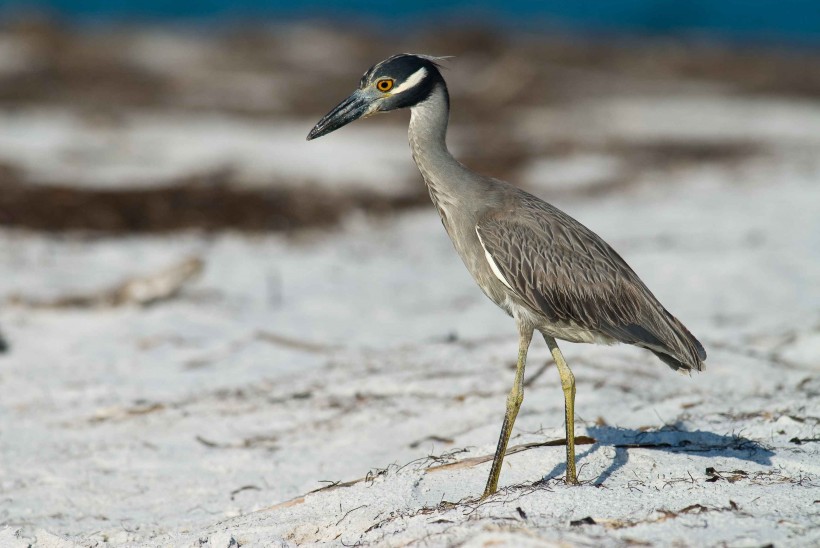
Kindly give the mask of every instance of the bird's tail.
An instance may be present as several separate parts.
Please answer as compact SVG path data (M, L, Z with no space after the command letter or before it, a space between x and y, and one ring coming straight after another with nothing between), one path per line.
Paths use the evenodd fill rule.
M704 362L707 357L704 347L700 342L680 321L664 309L667 326L672 337L665 337L665 343L662 348L649 348L654 354L671 368L680 372L687 373L693 370L703 371L705 367Z

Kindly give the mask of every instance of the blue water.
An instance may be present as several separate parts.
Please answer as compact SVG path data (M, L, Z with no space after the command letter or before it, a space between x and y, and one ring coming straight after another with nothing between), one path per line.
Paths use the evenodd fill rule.
M349 0L344 2L327 0L282 1L275 0L0 0L0 12L23 8L29 10L34 7L77 21L122 20L179 20L248 19L288 20L304 18L368 20L389 27L424 24L440 21L456 22L464 20L525 26L531 30L561 28L571 31L664 35L696 35L735 40L766 40L798 42L820 45L820 0L511 0L506 2L488 1L395 0L386 2L371 0Z

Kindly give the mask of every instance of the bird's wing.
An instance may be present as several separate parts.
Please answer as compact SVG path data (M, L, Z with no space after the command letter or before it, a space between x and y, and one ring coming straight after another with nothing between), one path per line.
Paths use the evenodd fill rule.
M514 215L488 215L479 221L476 230L494 273L511 290L531 308L542 313L551 323L568 324L630 344L635 344L672 357L676 362L675 368L699 368L705 355L700 345L681 323L668 313L621 257L597 235L561 211L539 200L525 208L517 208Z
M638 315L635 286L623 274L619 264L558 222L534 223L532 219L499 219L487 218L478 223L476 230L484 250L492 259L493 271L514 293L533 309L542 312L551 323L573 323L582 328L601 332L602 327L633 323Z

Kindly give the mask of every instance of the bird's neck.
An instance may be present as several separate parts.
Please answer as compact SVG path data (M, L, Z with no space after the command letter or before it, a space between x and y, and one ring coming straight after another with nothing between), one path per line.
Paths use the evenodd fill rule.
M429 97L411 108L411 118L409 128L410 145L414 155L423 158L431 154L442 154L451 157L446 145L446 137L449 115L449 98L447 90L443 83L434 87Z
M449 114L449 101L447 89L443 84L438 84L427 99L411 108L411 117L409 127L409 140L413 158L427 185L433 202L446 225L451 212L457 211L461 200L468 190L464 186L466 169L450 153L446 144L446 137Z

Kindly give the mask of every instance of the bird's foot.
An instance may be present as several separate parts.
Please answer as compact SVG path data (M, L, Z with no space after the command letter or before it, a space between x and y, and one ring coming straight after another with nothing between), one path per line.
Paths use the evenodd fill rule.
M496 490L497 489L492 489L488 488L486 488L481 496L477 501L482 502L494 494L495 494Z
M580 483L577 478L578 477L574 474L570 475L568 473L565 479L565 483L568 485L576 486L580 485Z

